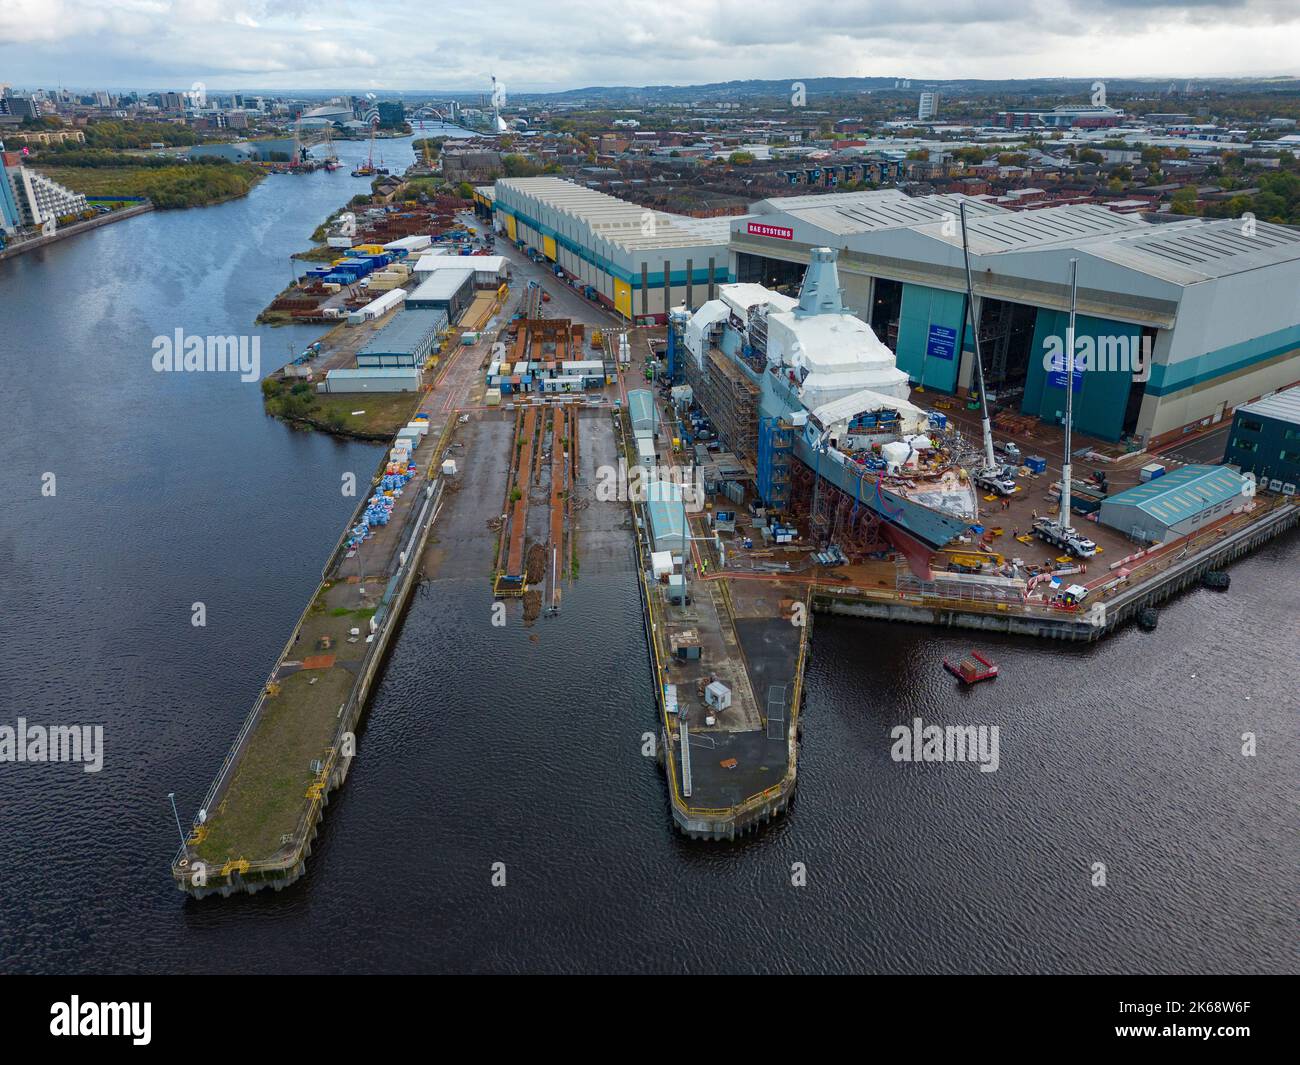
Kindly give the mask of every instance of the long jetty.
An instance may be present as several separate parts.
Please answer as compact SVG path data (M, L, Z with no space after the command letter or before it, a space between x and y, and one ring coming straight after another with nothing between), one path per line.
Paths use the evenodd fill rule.
M284 888L303 875L330 794L345 780L355 753L355 732L419 574L420 559L448 483L440 465L457 427L457 411L443 403L444 395L430 391L416 410L429 414L429 428L410 458L417 471L394 501L389 520L358 546L348 544L389 464L386 453L324 565L320 579L204 797L187 838L172 860L171 873L177 888L197 897ZM459 354L479 350L459 347L444 367L444 375Z

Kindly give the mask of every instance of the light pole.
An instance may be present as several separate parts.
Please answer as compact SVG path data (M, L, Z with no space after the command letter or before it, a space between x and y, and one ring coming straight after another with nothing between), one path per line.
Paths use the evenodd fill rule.
M168 797L171 803L182 848L186 847L186 837L181 825L176 805L174 793L168 793Z

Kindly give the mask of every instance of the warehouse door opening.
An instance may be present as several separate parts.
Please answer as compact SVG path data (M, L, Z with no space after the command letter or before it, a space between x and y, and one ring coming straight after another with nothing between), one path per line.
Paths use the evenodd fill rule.
M757 283L774 290L789 294L797 294L807 267L802 264L741 252L737 254L737 281L744 283Z
M1123 437L1130 437L1135 434L1143 400L1145 396L1145 378L1150 374L1150 359L1155 346L1157 330L1152 327L1143 327L1140 339L1141 349L1146 360L1144 364L1145 372L1141 377L1135 375L1128 396L1122 428Z
M981 301L980 330L980 347L986 385L990 402L1002 407L1019 410L1024 394L1034 336L1037 311L1034 307L986 297Z
M897 346L903 287L900 282L882 278L877 278L874 283L874 293L872 305L870 325L877 338L887 346L891 352L897 353Z

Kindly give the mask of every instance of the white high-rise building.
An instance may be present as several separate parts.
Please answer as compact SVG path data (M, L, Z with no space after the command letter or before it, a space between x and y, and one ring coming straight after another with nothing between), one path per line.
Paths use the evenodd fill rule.
M59 218L79 214L87 209L86 196L73 191L32 169L20 165L3 168L3 175L8 184L17 212L17 223L22 226L41 227L54 222Z
M931 120L937 116L939 105L939 94L935 92L927 92L919 94L918 121L924 121Z

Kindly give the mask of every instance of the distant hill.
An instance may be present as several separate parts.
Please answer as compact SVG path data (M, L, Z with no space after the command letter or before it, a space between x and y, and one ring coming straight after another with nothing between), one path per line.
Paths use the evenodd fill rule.
M701 103L776 103L789 100L794 83L802 82L808 103L813 107L818 98L828 99L864 94L882 97L914 98L920 91L937 91L950 98L988 97L1036 99L1069 98L1079 101L1089 98L1095 80L1104 80L1108 94L1169 94L1171 101L1197 98L1203 93L1273 92L1300 96L1300 78L1108 78L970 79L936 80L890 77L795 77L779 79L753 79L690 85L592 86L549 92L510 91L510 105L586 104L619 107ZM488 88L472 90L410 90L377 92L380 99L399 99L407 103L455 100L470 106L487 105ZM341 91L307 90L299 92L300 98L330 98Z
M637 104L762 101L789 97L794 83L801 82L810 101L819 96L827 98L861 94L910 97L921 91L935 91L952 96L1087 96L1096 78L1058 78L987 80L932 80L885 77L793 77L789 79L755 79L682 86L593 86L549 93L511 93L512 102L534 101L555 103L585 101ZM1191 93L1269 91L1300 93L1300 78L1203 79L1104 78L1109 93L1166 92L1172 88L1176 97L1190 84ZM907 87L898 84L909 79Z

